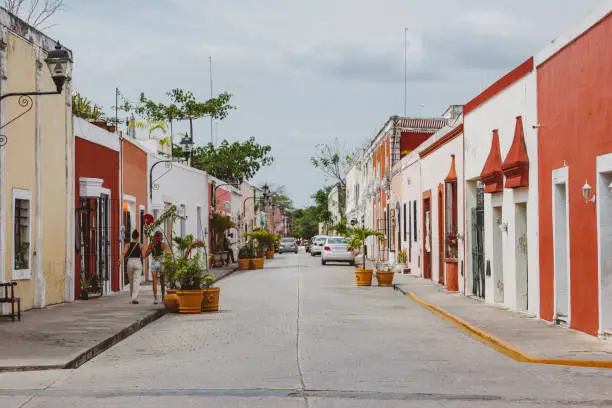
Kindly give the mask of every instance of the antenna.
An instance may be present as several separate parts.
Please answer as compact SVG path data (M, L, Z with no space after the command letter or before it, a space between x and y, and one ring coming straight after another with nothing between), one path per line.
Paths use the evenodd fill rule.
M408 29L406 26L404 29L404 117L406 117L407 113L407 35Z
M212 100L213 96L213 88L212 67L212 56L209 56L209 68L210 88L210 97ZM211 143L213 143L214 145L213 126L213 118L211 115L210 120L210 133Z

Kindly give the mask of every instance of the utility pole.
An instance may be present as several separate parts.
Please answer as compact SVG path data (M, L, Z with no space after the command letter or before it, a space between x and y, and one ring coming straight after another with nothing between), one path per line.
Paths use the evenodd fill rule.
M209 68L210 88L210 97L212 100L213 96L213 89L212 68L212 56L209 56ZM213 143L214 145L213 126L213 117L211 114L210 121L210 133L211 143Z
M404 63L405 61L404 68L404 117L406 117L407 113L407 35L408 29L406 26L404 29Z

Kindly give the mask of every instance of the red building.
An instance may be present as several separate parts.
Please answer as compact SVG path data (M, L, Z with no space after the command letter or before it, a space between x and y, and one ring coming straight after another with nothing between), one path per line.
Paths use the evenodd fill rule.
M75 147L75 199L76 219L75 298L85 291L91 294L99 294L104 295L111 291L118 291L123 285L119 278L120 233L119 228L119 217L121 206L119 191L119 143L118 136L75 116L74 121Z
M608 4L590 15L580 26L549 45L537 58L538 160L539 175L540 308L541 317L593 335L612 335L612 81L612 17Z
M123 242L129 242L131 238L131 232L136 228L140 233L140 237L141 243L145 244L144 230L144 216L147 211L148 195L147 153L137 144L128 139L122 139L121 144L121 158L122 162L121 173L122 197L122 211L121 224L123 232ZM145 279L150 281L151 277L147 265L145 265Z

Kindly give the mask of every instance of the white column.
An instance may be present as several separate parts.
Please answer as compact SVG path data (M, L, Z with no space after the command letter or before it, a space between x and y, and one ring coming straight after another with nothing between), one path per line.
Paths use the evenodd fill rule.
M42 263L43 259L42 242L43 220L43 202L42 197L43 169L43 158L42 152L43 148L42 141L42 117L41 96L36 96L34 101L35 105L35 146L36 194L36 207L35 214L36 232L33 262L34 284L34 308L44 308L46 303L45 290L45 279L43 273ZM35 59L35 91L40 92L40 72L42 67L41 54L40 48L36 46Z
M69 302L74 301L74 296L75 246L75 218L74 173L73 169L74 163L74 145L73 122L71 103L71 81L67 80L64 91L66 107L65 110L65 138L66 184L66 218L65 267L64 294L64 301Z
M6 268L6 213L7 209L6 202L6 160L5 147L0 146L0 281L7 281ZM0 43L0 93L7 93L7 52L6 48L7 34L6 28L2 28L0 32L1 36ZM6 100L0 101L0 126L4 126L6 122ZM8 313L8 304L2 304L1 311L4 314ZM0 130L0 135L6 135L6 128Z

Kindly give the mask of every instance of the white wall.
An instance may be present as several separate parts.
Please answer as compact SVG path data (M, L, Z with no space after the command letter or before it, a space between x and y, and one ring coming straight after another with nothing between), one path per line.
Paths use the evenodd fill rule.
M537 131L532 126L537 124L536 75L534 71L501 92L465 116L464 120L465 144L465 181L478 179L490 150L493 129L499 129L500 147L503 162L512 143L517 115L522 115L526 146L530 163L528 188L514 189L506 189L494 197L490 194L485 194L485 261L490 260L492 269L494 264L492 257L493 251L492 230L497 227L492 211L493 201L498 201L502 208L502 221L508 223L508 230L502 234L503 268L503 285L504 305L513 309L517 308L516 277L516 254L515 203L527 202L528 291L528 312L538 315L539 311L539 277L538 214ZM492 276L486 278L486 302L494 303L494 290L498 285L493 276L497 271L492 271ZM466 209L468 225L471 221L470 210L475 205L469 194ZM465 268L471 280L470 256ZM467 236L466 244L471 245L471 235ZM471 290L471 284L468 284L468 294ZM468 235L471 234L471 228L468 228Z
M463 157L462 134L440 147L432 153L421 159L421 201L423 192L431 189L431 222L432 278L436 283L439 279L438 226L438 184L444 185L444 180L449 172L451 164L451 155L455 154L455 163L458 183L457 194L457 206L458 218L457 223L458 233L464 234L463 190L459 181L463 179ZM459 290L463 293L464 283L464 278L461 274L464 257L463 240L458 240L458 274ZM440 137L448 133L449 128L443 128L424 143L418 150L421 151ZM423 212L419 207L419 221L422 225L424 218ZM425 260L421 258L421 266Z
M420 210L422 198L421 191L420 164L418 152L414 151L412 153L404 157L394 169L394 175L392 179L392 190L391 194L393 203L399 202L401 210L402 219L400 220L402 229L401 240L401 248L409 251L407 265L411 270L411 275L422 276L421 261L421 252L422 248L420 231L422 226L422 219L420 215ZM415 231L413 227L414 223L412 220L414 216L413 207L413 201L416 201L417 207L417 230ZM406 221L406 232L404 229L404 204L406 204L406 217L410 216ZM407 233L411 230L411 236Z
M164 163L157 165L153 171L153 180L157 179L154 183L160 185L158 189L152 191L152 199L149 203L149 208L163 210L164 206L164 202L169 202L177 206L180 211L180 205L185 205L186 214L187 218L186 223L186 235L191 234L197 238L197 207L201 207L202 230L208 234L208 220L209 216L208 195L208 178L206 173L183 165L178 163L173 163L171 168L166 168ZM152 165L161 158L149 152L148 153L148 175ZM174 224L174 236L180 233L180 221Z

